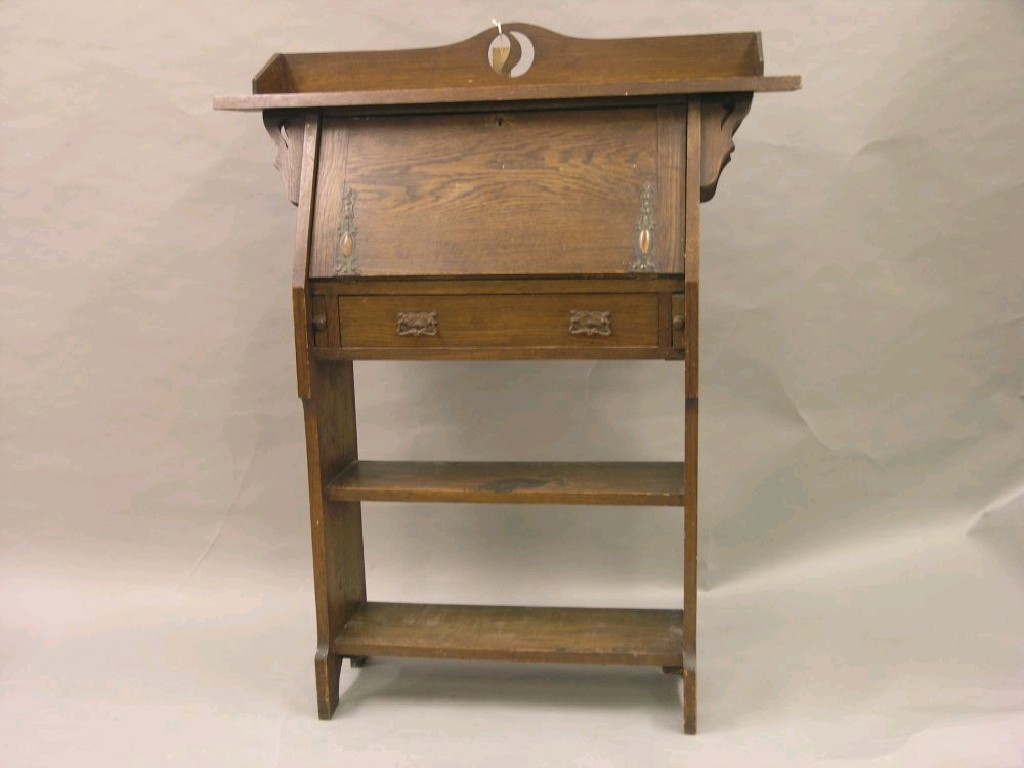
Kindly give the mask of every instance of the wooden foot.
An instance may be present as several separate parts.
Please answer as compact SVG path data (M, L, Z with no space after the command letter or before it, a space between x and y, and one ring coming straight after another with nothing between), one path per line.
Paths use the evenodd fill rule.
M315 655L315 669L317 696L318 714L319 718L325 720L331 719L339 702L339 681L341 662L341 658L324 646L319 646Z
M685 734L692 735L696 733L696 682L694 670L687 671L683 671L683 729Z
M365 666L369 657L363 656L353 656L348 658L350 659L350 664L352 668L360 668Z

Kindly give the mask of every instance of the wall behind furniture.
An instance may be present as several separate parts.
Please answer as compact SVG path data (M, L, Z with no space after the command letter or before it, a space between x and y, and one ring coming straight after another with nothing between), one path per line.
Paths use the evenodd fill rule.
M612 3L469 5L180 3L161 8L114 2L103 7L11 2L0 13L4 28L3 279L4 534L22 555L129 568L142 564L153 578L173 577L226 536L238 536L238 565L259 563L273 549L289 571L306 557L301 411L294 394L288 286L294 210L287 202L259 116L211 112L211 94L243 91L270 52L445 45L475 33L498 11L572 35L599 37L762 29L769 73L801 73L802 92L758 95L716 199L704 207L702 574L708 587L832 549L949 524L966 531L981 512L1021 492L1024 439L1021 230L1024 173L1022 11L1017 3L634 4L627 15ZM361 452L371 458L671 458L681 453L680 367L659 363L405 364L357 365ZM675 511L478 510L369 508L370 552L400 554L417 584L434 566L502 585L523 566L617 583L636 570L664 585L676 578L679 529Z

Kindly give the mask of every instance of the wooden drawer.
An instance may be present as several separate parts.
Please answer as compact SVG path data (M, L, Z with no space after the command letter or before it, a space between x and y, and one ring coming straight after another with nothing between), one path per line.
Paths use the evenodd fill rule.
M682 337L677 327L682 315L681 280L622 281L418 281L414 282L332 281L320 284L312 297L312 351L323 359L502 359L567 358L680 359L682 354Z
M431 296L339 296L340 345L344 348L576 347L658 347L658 298L656 294L511 295Z

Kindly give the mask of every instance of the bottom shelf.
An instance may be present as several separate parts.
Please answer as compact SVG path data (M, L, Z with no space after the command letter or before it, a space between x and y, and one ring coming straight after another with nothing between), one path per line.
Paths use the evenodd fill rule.
M582 608L553 608L419 604L369 602L360 607L334 641L334 652L346 656L404 656L512 661L682 667L682 610Z

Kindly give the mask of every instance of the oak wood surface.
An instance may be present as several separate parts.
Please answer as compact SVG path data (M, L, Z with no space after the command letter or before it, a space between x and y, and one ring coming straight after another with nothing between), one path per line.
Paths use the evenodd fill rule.
M456 279L440 280L397 278L357 278L311 281L315 300L323 299L328 333L315 335L315 345L311 353L314 359L497 360L559 359L684 359L682 337L673 331L673 307L681 306L684 281L672 276L632 275L615 278L586 276L533 279ZM381 307L398 312L413 309L436 311L444 305L461 313L461 327L470 329L462 344L444 345L428 337L402 339L396 336L395 315L384 312ZM575 308L612 310L610 337L579 337L568 334L568 312ZM358 326L374 325L382 346L350 346L351 338L341 346L341 306L356 299L346 312ZM638 346L614 334L624 319L613 312L615 307L626 307L626 318L642 319L645 328L652 312L656 328ZM535 338L512 331L505 337L487 330L512 321L523 324ZM376 315L362 311L377 296L389 300L377 305ZM545 316L532 313L536 306L547 307ZM496 311L503 307L512 307L509 313ZM607 301L591 301L595 295ZM444 336L439 322L439 338Z
M320 120L318 115L312 113L305 116L302 137L302 153L300 161L300 188L292 262L292 297L295 340L296 369L298 394L301 399L311 398L311 379L309 350L311 346L310 328L308 263L311 250L311 240L317 163L320 133Z
M658 273L680 272L681 207L678 203L682 172L683 117L679 108L639 109L449 115L361 120L325 119L314 230L315 247L310 272L312 278L332 277L339 267L345 195L354 195L354 268L363 276L416 275L427 276L631 273L643 184L653 184L658 223L652 257Z
M680 463L670 462L425 462L360 460L348 466L332 478L327 489L328 498L339 501L378 501L547 504L683 506L683 469Z
M328 295L410 295L520 294L529 295L595 293L647 293L658 292L671 293L683 291L684 283L682 276L645 274L606 276L593 275L555 276L520 280L514 276L502 278L478 279L456 276L438 280L419 277L351 278L328 280L310 280L314 291Z
M338 502L327 498L327 480L342 467L357 459L357 450L352 363L318 363L313 365L312 398L303 400L309 476L310 512L318 644L315 659L319 716L325 720L331 717L338 702L338 680L341 660L331 647L331 638L366 599L366 586L360 506L358 502Z
M735 147L733 137L751 108L753 93L733 93L701 98L701 115L700 202L710 201L714 196L721 173L730 160Z
M366 591L360 508L358 502L337 502L326 499L326 481L343 466L357 459L357 450L352 363L317 363L309 358L312 302L307 276L309 256L311 252L311 224L314 207L317 152L320 135L320 121L317 115L309 114L302 129L301 179L293 263L292 289L298 387L303 406L306 447L317 638L314 660L318 713L321 718L331 718L339 699L340 658L331 647L332 638L357 607L365 601Z
M608 294L592 293L565 295L516 295L506 294L471 296L343 296L339 300L341 348L438 348L455 349L461 347L639 347L658 348L658 307L656 294ZM582 310L608 313L608 335L574 334L570 321L571 313ZM432 313L436 320L436 335L421 336L400 335L396 325L399 314Z
M686 247L684 321L683 337L687 362L684 371L684 484L687 489L687 504L684 510L683 574L684 590L684 613L683 642L684 646L683 687L684 733L696 734L697 701L696 692L696 652L698 553L698 476L699 354L700 188L702 133L702 106L700 100L693 99L688 106L687 128Z
M658 175L655 224L653 232L653 250L656 267L654 271L661 274L682 272L684 268L683 255L685 224L685 158L686 104L674 104L658 107L657 165Z
M334 641L334 650L341 655L394 656L537 662L670 666L680 665L682 658L682 611L653 609L561 608L416 604L367 602L346 624Z
M273 109L304 109L330 107L359 107L357 114L371 114L405 112L394 108L399 105L427 105L430 111L445 111L450 106L468 104L475 110L499 107L515 108L516 104L555 99L598 100L610 99L618 102L627 97L631 99L647 96L669 97L684 94L715 94L725 92L775 92L799 90L802 79L798 76L766 76L762 77L716 77L686 78L665 82L565 87L561 86L524 84L513 86L502 85L476 88L469 91L462 89L415 89L360 93L326 92L231 96L216 96L213 102L215 109L226 111L261 111Z
M465 347L392 347L331 348L317 348L311 351L311 356L318 360L344 360L348 361L371 360L416 361L488 361L569 360L661 360L680 361L685 359L684 350L679 348L612 346L567 346Z
M304 147L304 124L308 116L300 112L271 112L263 113L265 127L277 150L274 162L275 168L281 173L289 200L298 206L301 186L301 175Z
M529 82L557 85L664 81L682 76L708 77L762 76L764 64L756 57L759 33L753 32L617 39L590 39L567 37L535 25L509 22L502 25L505 35L518 31L531 41L537 54L527 75ZM509 79L492 70L486 51L499 30L491 27L461 42L430 48L364 52L277 54L273 59L283 59L284 82L270 74L257 75L253 85L253 93L393 90L397 88L468 87L504 82Z
M493 69L487 52L498 31L492 28L454 45L414 50L275 54L253 81L253 96L225 96L214 98L215 108L244 110L378 104L434 104L656 94L663 95L741 91L794 90L801 85L798 76L764 77L759 32L604 40L573 39L530 24L510 23L502 26L507 35L523 34L530 43L526 48L516 44L518 58L534 49L530 67L520 78Z

